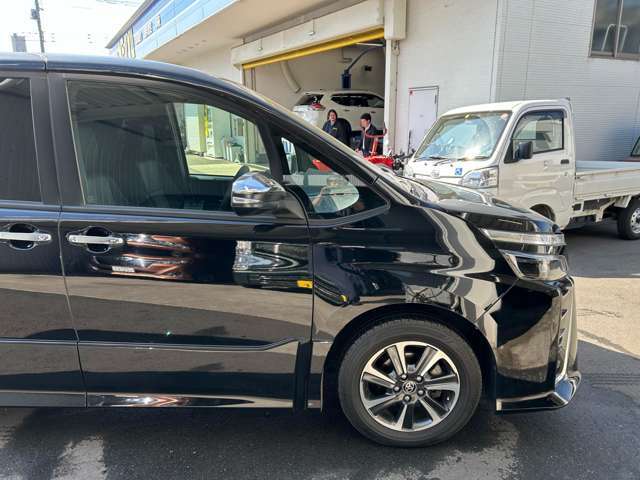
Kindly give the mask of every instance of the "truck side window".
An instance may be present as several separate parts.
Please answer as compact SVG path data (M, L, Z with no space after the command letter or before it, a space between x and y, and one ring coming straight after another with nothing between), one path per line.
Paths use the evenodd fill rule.
M543 112L534 112L526 114L520 119L513 135L513 147L517 148L518 144L529 141L533 142L533 153L535 154L564 149L564 114L560 111L545 111Z
M84 197L86 204L216 211L230 211L230 191L234 179L249 171L269 171L269 162L257 126L248 120L216 106L211 105L196 92L192 94L178 89L116 83L69 81L68 87L73 133Z
M29 80L24 78L6 78L0 77L0 200L29 201L41 202L41 197L35 147L30 88Z
M352 215L385 205L385 201L372 191L370 187L356 177L345 172L335 170L326 159L318 155L314 154L283 137L282 142L287 161L285 167L283 183L301 199L310 218L317 219L332 219Z

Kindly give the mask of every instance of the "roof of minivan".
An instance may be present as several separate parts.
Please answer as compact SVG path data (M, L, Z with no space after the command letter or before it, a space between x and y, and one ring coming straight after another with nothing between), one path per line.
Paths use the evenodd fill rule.
M544 99L540 100L525 100L504 102L472 105L461 107L447 111L444 115L456 115L468 113L494 111L505 111L514 112L524 108L542 106L550 106L548 107L561 106L570 108L569 100L565 99Z
M19 71L58 71L84 73L102 73L136 75L148 78L152 77L210 86L223 85L228 88L234 84L234 82L219 79L194 69L156 61L132 59L114 56L96 56L60 54L6 53L0 52L0 70Z

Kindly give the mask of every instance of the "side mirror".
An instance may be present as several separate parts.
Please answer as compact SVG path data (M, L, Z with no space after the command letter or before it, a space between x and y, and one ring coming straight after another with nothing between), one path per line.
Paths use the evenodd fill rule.
M513 163L517 162L521 160L531 159L533 155L533 141L525 141L517 144L517 146L514 145L513 152L512 161L507 163Z
M282 202L287 198L287 194L284 188L276 181L263 173L257 172L251 172L242 175L233 182L231 194L231 206L234 211L240 215L249 215L262 213L273 212L280 209Z

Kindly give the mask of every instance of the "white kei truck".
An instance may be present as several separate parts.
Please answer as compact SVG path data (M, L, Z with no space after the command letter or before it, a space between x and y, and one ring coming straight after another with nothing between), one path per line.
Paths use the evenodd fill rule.
M418 179L431 179L484 191L512 204L531 209L553 220L563 229L609 218L617 220L619 236L626 239L640 239L640 162L582 161L576 160L572 109L568 99L507 102L472 106L452 110L442 115L428 132L419 147L404 167L403 176Z

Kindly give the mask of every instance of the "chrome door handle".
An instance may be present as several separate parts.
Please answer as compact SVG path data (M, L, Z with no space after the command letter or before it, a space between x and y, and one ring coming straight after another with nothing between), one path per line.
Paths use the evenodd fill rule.
M22 232L0 231L0 241L22 241L32 243L46 243L51 241L52 237L50 234L41 232Z
M67 237L69 243L76 245L85 245L90 244L111 246L122 245L124 244L124 239L119 237L107 236L93 236L77 234L69 234Z

